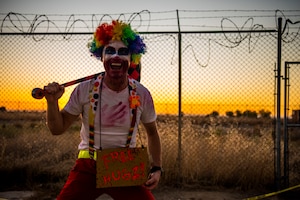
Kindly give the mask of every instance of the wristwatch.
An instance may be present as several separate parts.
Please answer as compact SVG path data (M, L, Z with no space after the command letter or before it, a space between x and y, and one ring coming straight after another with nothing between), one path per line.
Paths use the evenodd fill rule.
M156 172L157 171L161 171L161 176L162 176L164 171L162 167L157 166L153 166L152 168L151 166L150 173L150 174Z

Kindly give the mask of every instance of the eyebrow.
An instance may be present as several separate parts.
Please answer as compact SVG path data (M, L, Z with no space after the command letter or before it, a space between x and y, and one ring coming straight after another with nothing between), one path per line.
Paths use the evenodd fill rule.
M112 46L108 46L105 48L112 48L116 49L116 48ZM124 46L120 47L118 49L122 48L126 48L130 49L128 47Z

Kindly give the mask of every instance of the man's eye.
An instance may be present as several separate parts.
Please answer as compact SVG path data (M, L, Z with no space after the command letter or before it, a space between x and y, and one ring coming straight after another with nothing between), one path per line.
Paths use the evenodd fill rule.
M128 55L129 53L129 49L127 48L120 48L118 51L118 55Z
M111 55L116 53L116 50L114 48L110 47L109 47L105 49L105 54L110 54Z

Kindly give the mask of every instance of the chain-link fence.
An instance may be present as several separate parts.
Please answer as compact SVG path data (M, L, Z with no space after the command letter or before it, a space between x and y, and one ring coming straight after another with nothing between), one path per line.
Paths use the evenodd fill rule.
M272 30L263 31L194 32L170 33L141 33L147 46L147 52L142 59L141 81L152 93L158 116L157 122L162 142L165 173L161 183L172 185L192 185L196 186L219 185L246 189L263 187L270 190L274 184L274 149L276 92L277 32ZM38 182L45 187L54 188L53 183L65 179L74 163L76 156L79 139L80 122L74 124L64 135L52 137L45 124L46 101L31 98L31 90L36 87L40 87L54 81L62 83L100 72L104 70L101 61L91 57L86 46L92 34L49 33L31 34L2 33L0 37L1 72L0 79L1 132L0 155L2 176L13 182L0 184L4 187L15 184L14 180L27 184ZM291 142L289 158L292 171L290 181L294 184L299 184L299 138L295 137ZM300 36L296 35L293 40L283 41L282 61L299 61ZM290 109L299 109L297 96L300 92L298 85L298 67L293 67L290 71L291 82ZM74 86L68 87L60 102L60 107L64 106Z

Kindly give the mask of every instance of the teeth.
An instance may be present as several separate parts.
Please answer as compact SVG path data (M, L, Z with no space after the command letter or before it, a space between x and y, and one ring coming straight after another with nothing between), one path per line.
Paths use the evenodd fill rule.
M111 63L110 68L111 66L111 69L117 70L121 69L122 65L122 63Z
M111 66L118 67L122 66L121 65L121 63L111 63Z

